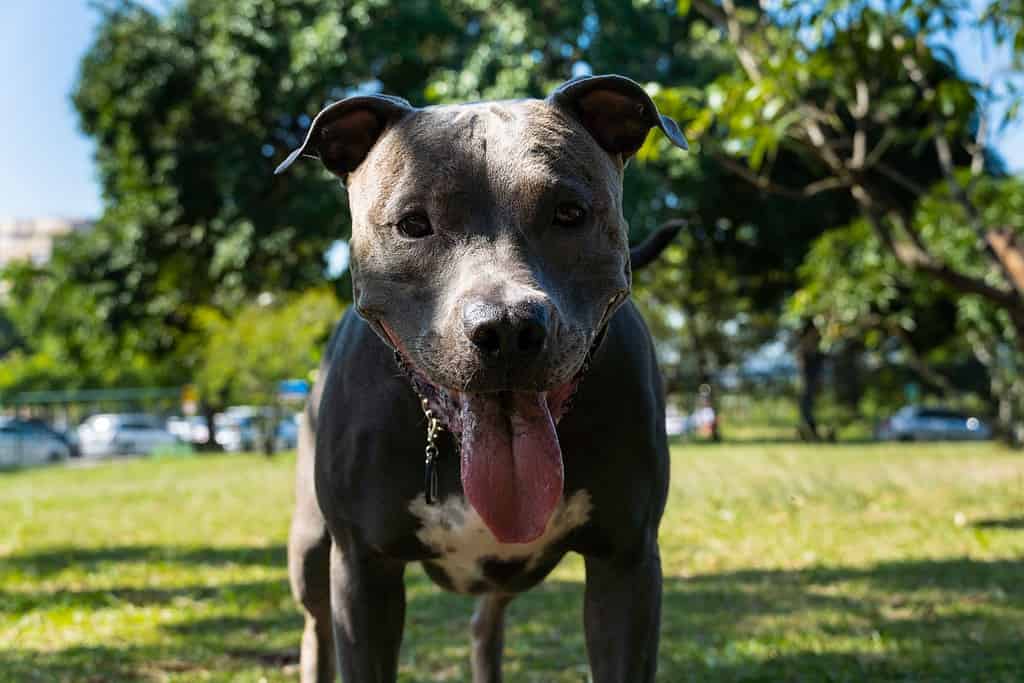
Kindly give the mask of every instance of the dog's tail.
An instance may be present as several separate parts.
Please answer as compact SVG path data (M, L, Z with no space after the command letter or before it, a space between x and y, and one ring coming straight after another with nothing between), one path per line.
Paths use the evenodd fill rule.
M662 252L675 238L681 229L689 224L685 219L672 219L664 223L657 229L642 243L632 248L630 252L631 266L633 270L639 270L655 261Z

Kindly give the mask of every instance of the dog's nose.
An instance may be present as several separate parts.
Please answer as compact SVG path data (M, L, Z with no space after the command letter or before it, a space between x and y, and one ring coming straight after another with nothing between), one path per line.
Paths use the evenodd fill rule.
M540 303L530 302L507 306L484 301L474 301L463 306L463 322L466 335L484 355L507 362L530 359L539 354L544 347L547 335L548 321L547 308Z

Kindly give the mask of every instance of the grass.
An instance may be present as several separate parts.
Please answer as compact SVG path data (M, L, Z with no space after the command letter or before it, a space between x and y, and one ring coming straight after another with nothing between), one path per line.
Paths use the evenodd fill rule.
M993 445L820 445L752 444L686 445L674 450L672 492L661 532L665 587L659 681L1024 681L1024 456ZM297 678L294 665L301 623L287 589L284 546L292 497L293 459L235 455L118 462L87 468L50 468L0 474L0 681L289 681ZM580 618L583 572L579 558L565 560L545 584L511 604L506 659L507 680L515 683L587 681L587 670ZM408 572L409 606L401 663L402 682L468 680L468 599L440 592L415 567Z

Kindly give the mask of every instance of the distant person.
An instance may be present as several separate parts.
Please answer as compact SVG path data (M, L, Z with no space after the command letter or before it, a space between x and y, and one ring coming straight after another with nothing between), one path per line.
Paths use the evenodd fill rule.
M718 416L714 406L712 390L710 384L704 383L698 389L698 406L693 417L698 433L715 442L721 441Z

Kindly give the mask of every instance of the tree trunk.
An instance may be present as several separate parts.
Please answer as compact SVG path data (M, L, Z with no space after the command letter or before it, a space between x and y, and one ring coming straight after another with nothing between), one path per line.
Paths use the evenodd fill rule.
M712 377L707 360L703 352L703 345L700 337L695 330L692 335L696 353L696 357L698 384L698 400L697 410L710 409L714 416L710 423L708 430L708 437L715 442L720 442L722 438L720 430L720 422L718 410L716 393L713 388Z
M200 402L200 411L205 421L208 431L208 439L206 443L201 446L200 450L209 452L219 450L219 446L215 439L216 430L215 421L215 416L218 411L215 407L205 402Z
M279 403L276 400L272 405L270 414L266 419L266 423L264 431L264 455L269 458L274 456L276 452L276 434L281 412Z
M1011 371L1005 373L998 387L993 383L993 389L998 391L997 397L999 410L998 421L1004 440L1014 448L1021 448L1024 444L1024 380Z
M820 334L812 322L807 321L800 333L797 343L796 352L801 378L801 386L799 402L800 423L798 429L801 439L808 441L819 441L820 436L815 414L816 401L821 388L826 355L820 351Z

